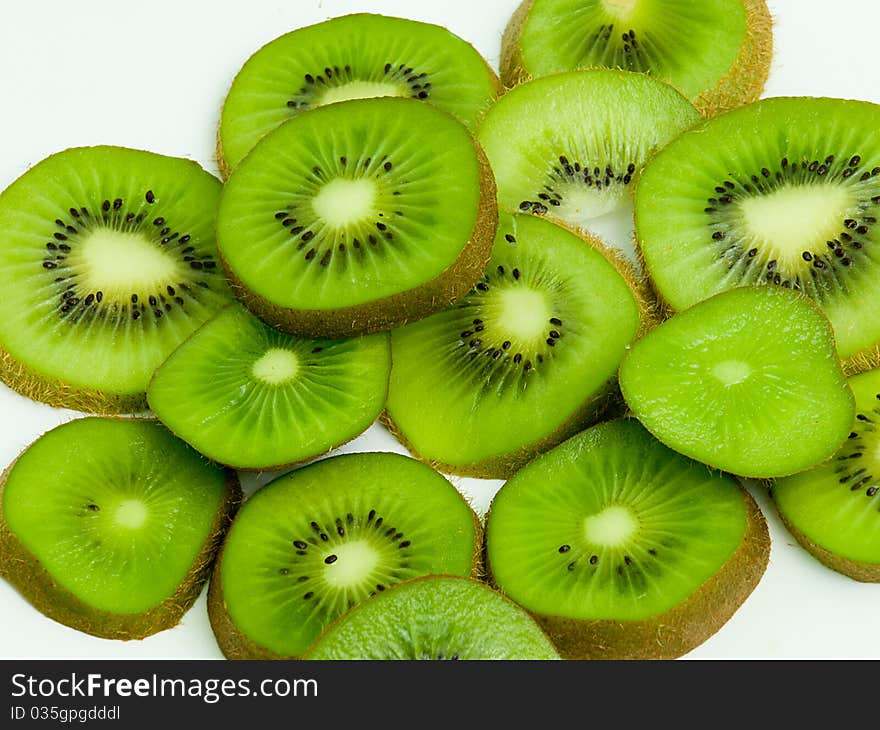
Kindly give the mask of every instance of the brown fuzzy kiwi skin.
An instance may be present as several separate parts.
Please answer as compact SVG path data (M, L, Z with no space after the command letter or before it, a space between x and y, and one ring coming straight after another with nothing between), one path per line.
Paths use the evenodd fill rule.
M12 355L0 343L0 381L18 393L32 400L44 403L57 408L66 408L98 415L115 415L145 412L147 408L145 392L131 393L112 393L77 387L55 378L43 375Z
M746 36L737 56L727 73L718 80L714 87L700 93L692 102L704 116L711 117L723 112L757 100L763 91L769 75L773 52L772 18L765 0L742 0L746 14ZM508 89L530 80L531 76L525 67L519 44L521 33L536 0L524 0L514 13L503 34L500 69L502 81Z
M433 279L415 288L366 303L333 310L302 310L286 308L273 303L248 288L230 267L220 246L220 258L233 293L255 315L274 328L295 336L340 339L390 330L434 313L451 305L468 293L482 275L490 258L498 223L497 191L494 176L487 157L476 139L471 137L479 164L480 190L476 220L468 241L453 264Z
M254 641L240 631L230 614L224 597L222 586L221 568L225 546L224 542L213 568L208 591L207 602L209 621L219 648L227 660L300 660L302 656L279 655ZM474 510L468 505L472 513L474 528L473 558L469 576L474 579L482 579L484 575L483 550L484 539L482 522Z
M854 580L865 583L880 583L880 563L867 563L848 559L833 553L813 541L791 523L777 506L777 513L784 525L801 546L825 566Z
M226 485L224 497L218 509L207 540L175 592L159 604L139 614L120 614L97 609L89 605L61 586L10 530L0 508L0 576L6 580L31 604L48 618L79 631L101 638L126 641L139 640L176 626L198 598L207 580L225 534L242 501L242 493L235 471L225 469ZM14 461L0 476L0 507L8 474L16 462Z
M653 618L637 621L581 620L530 612L554 644L563 658L573 660L671 660L684 655L707 640L721 629L755 589L766 571L770 554L770 536L766 521L756 502L746 490L740 487L746 508L747 529L741 543L720 569L681 604ZM490 584L503 593L491 575L491 565L487 559Z

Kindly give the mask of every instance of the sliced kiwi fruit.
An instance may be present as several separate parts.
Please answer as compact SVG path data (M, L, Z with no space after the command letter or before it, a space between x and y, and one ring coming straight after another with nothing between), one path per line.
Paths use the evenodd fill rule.
M595 228L598 219L627 206L635 180L649 155L702 118L689 101L671 86L640 73L601 69L556 74L531 81L511 90L491 108L478 129L478 137L492 165L497 184L499 208L546 216L580 230Z
M875 370L851 377L848 381L855 397L856 415L849 437L833 458L814 469L773 481L771 493L784 523L803 546L827 566L843 574L863 582L880 582L880 480L877 475L880 461L880 370Z
M524 0L512 17L503 37L501 67L503 81L510 87L530 78L581 68L606 67L646 73L674 85L705 114L712 115L756 100L762 92L769 73L773 49L772 20L765 0L570 0Z
M529 614L508 599L477 580L455 576L427 576L406 581L350 610L327 629L305 654L304 659L321 660L555 660L560 658L553 645Z
M529 464L502 487L491 502L486 529L487 565L493 584L535 616L565 659L670 659L683 655L716 633L731 617L760 581L768 563L770 543L766 522L751 496L730 476L713 471L659 444L634 418L603 423L577 435Z
M622 361L619 375L621 391L630 408L651 433L668 446L705 464L745 477L766 478L785 476L813 467L831 456L849 435L854 415L854 401L835 351L830 322L810 299L793 291L775 287L740 287L714 296L672 317L637 342Z
M261 470L285 467L313 458L358 436L380 416L386 401L391 363L389 334L382 333L344 340L297 339L266 326L239 304L232 304L195 332L157 370L148 388L148 402L155 415L171 430L212 460L240 469Z
M411 451L445 473L491 478L510 476L537 453L551 448L595 420L614 400L618 365L644 323L626 266L604 253L596 240L583 238L554 223L531 216L502 214L490 264L478 285L454 307L392 332L392 369L385 423Z
M880 251L880 234L876 225L880 214L880 106L868 102L815 98L777 98L764 100L718 117L681 136L660 152L647 167L637 189L635 209L636 231L642 257L659 295L672 311L681 310L726 288L760 284L796 289L816 300L834 325L838 349L850 372L880 365Z
M266 485L245 503L231 528L214 569L208 600L210 621L221 650L229 659L275 659L300 657L331 622L358 603L408 579L431 574L476 575L480 568L481 523L459 492L444 477L414 459L392 453L374 452L335 456L301 468Z
M209 462L155 421L143 419L114 419L90 417L69 422L44 434L21 454L0 480L0 575L12 584L33 606L53 620L98 637L123 640L140 639L176 625L201 592L222 539L241 497L235 474Z
M220 182L193 162L130 149L105 147L75 148L55 154L31 168L0 195L0 377L3 383L32 399L89 412L102 413L136 412L145 408L145 389L154 370L188 335L231 299L217 256L214 229Z
M264 137L229 178L222 195L218 217L218 244L235 292L249 308L269 324L296 336L342 338L383 331L443 309L466 293L480 277L489 257L498 219L493 175L479 146L463 124L445 112L411 99L378 98L337 103L294 117Z
M314 108L351 99L391 96L421 100L456 116L472 129L499 92L500 84L495 73L473 46L443 27L407 19L364 13L338 17L282 35L261 48L248 59L233 81L223 107L218 137L218 156L222 170L227 175L265 134L293 116Z

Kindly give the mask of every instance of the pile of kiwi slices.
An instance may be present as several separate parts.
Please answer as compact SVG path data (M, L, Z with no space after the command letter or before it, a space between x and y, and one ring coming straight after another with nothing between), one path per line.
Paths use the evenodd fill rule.
M507 24L498 74L473 46L442 26L370 13L343 16L289 31L255 51L230 82L217 129L217 176L192 161L111 145L65 149L34 165L0 195L0 380L24 398L82 413L28 445L0 477L0 575L47 617L93 636L133 641L175 627L207 585L207 616L222 655L232 659L668 659L685 655L724 627L763 579L776 516L821 563L858 581L880 582L880 106L861 101L788 97L760 100L772 56L771 19L764 0L525 0ZM621 250L602 238L603 218L622 213L632 221L634 248ZM478 487L492 494L484 510L473 506ZM766 521L759 502L779 508Z

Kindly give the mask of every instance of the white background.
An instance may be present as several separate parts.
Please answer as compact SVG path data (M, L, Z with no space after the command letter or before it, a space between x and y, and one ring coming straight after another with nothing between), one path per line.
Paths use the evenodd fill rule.
M501 32L519 0L262 0L199 2L152 0L148 2L8 0L0 4L0 190L42 158L67 147L100 144L123 145L196 160L215 174L214 134L222 101L234 74L249 55L266 42L290 30L345 13L367 10L442 24L475 45L497 69ZM722 630L688 656L695 658L880 658L880 631L877 627L880 585L862 585L826 569L798 547L781 526L764 494L753 489L770 523L773 546L769 568L758 588ZM872 0L770 0L775 22L776 53L765 96L794 95L835 96L880 102L875 30L880 26L880 6ZM203 595L178 627L142 641L122 642L97 639L52 622L33 609L8 585L0 580L0 658L47 657L72 658L222 658L209 627ZM30 402L0 385L0 470L41 433L78 415ZM501 482L454 479L482 513ZM376 426L344 450L402 450L384 430Z

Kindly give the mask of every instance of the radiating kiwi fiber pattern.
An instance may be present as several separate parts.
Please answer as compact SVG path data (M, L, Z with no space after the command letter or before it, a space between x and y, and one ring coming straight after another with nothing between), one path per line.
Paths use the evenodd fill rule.
M433 105L454 115L472 130L500 90L500 83L492 69L472 46L443 27L416 21L372 14L354 14L335 18L285 34L267 44L251 56L236 76L224 103L218 135L218 158L225 178L263 135L293 116L314 108L351 99L390 96L416 99Z
M156 367L187 336L231 298L218 262L213 229L220 182L192 162L121 147L76 148L53 155L30 169L0 195L0 351L0 379L24 395L54 405L94 412L124 412L144 409L146 384Z

